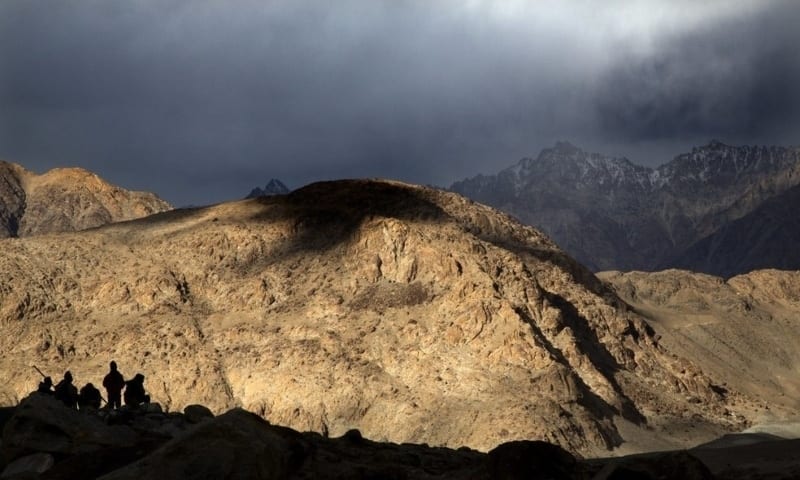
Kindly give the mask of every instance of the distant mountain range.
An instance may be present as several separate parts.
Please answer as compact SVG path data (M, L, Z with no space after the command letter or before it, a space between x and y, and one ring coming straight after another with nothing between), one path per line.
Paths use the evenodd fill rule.
M79 168L57 168L40 175L34 173L15 163L0 161L0 238L25 236L48 233L82 230L116 222L138 218L172 209L171 205L151 193L130 191L108 183L93 173Z
M290 191L284 183L277 179L272 178L263 188L259 187L254 188L245 198L255 198L264 196L281 195L289 193Z
M593 270L654 270L677 267L730 277L757 268L800 268L800 255L789 254L800 246L800 228L795 207L800 196L800 148L735 146L713 141L707 145L696 148L655 169L634 164L627 159L586 152L566 142L557 143L554 148L543 150L537 158L526 158L494 175L481 175L454 183L451 190L510 213L526 223L539 227L576 258Z

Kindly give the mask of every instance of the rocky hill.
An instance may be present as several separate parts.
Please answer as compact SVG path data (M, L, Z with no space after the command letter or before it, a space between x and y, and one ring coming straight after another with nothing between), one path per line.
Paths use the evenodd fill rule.
M336 436L356 427L371 439L487 449L515 439L545 440L586 455L617 447L649 448L654 438L662 448L696 442L745 425L751 410L749 401L661 345L650 326L609 288L535 229L453 193L392 182L344 181L313 184L284 195L169 212L82 232L0 240L0 369L5 375L0 394L11 405L37 385L35 365L55 378L69 368L78 383L99 382L113 358L127 378L142 372L151 395L171 411L193 403L206 404L216 412L241 406L276 423Z
M800 377L796 374L800 367L800 354L796 347L800 339L800 271L761 270L734 277L726 281L718 277L678 270L654 272L604 272L599 275L637 312L646 318L666 348L701 365L712 377L725 380L725 386L763 401L754 420L760 423L771 423L780 418L792 418L794 422L800 421Z
M120 221L142 217L171 209L170 205L151 193L129 191L107 183L96 175L80 168L58 168L41 175L35 174L16 164L0 161L0 238L19 237L56 232L82 230Z
M544 149L537 158L524 158L516 165L491 176L480 176L453 184L452 190L510 213L524 222L541 228L569 253L593 270L653 270L678 266L713 273L745 273L750 262L731 263L717 255L712 262L698 258L696 243L724 229L733 229L745 225L731 223L754 212L766 202L800 184L800 149L776 147L736 147L712 142L655 169L635 165L626 159L587 153L567 143L558 143L553 149ZM755 234L746 231L726 234L741 237ZM761 267L778 267L784 265L762 263ZM783 246L789 250L797 244Z

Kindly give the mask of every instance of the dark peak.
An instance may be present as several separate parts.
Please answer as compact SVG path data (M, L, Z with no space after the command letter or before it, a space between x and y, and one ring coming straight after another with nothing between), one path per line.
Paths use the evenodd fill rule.
M290 191L286 185L278 179L271 178L263 188L259 187L254 188L247 196L246 198L255 198L264 196L281 195L288 194Z
M284 183L277 179L273 178L265 185L264 191L280 193L281 194L288 193L289 191L288 187Z

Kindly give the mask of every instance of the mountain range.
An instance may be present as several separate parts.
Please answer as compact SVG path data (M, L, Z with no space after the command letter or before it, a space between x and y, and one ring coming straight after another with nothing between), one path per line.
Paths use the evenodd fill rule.
M656 270L678 267L727 277L757 268L800 268L800 259L781 255L781 249L791 250L798 245L797 219L791 203L797 195L793 190L800 182L800 148L733 146L713 141L654 169L634 164L627 159L588 153L566 142L544 150L535 158L526 158L494 175L481 175L454 183L451 190L510 213L523 222L540 228L568 252L592 270Z

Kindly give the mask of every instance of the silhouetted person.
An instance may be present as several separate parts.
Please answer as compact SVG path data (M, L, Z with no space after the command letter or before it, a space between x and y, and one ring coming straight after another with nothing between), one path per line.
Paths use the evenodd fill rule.
M138 372L134 378L126 382L126 386L124 394L124 399L127 406L135 407L143 403L149 403L150 399L149 395L146 395L143 384L144 379L144 375Z
M78 392L77 388L72 383L72 377L71 372L67 371L64 375L64 377L55 387L54 394L55 398L61 401L70 408L77 408Z
M100 408L102 397L100 391L91 383L87 383L80 391L78 398L78 405L81 410L92 408L96 410Z
M49 395L53 395L54 393L52 389L53 386L51 377L48 376L43 379L43 381L39 383L37 390L38 393Z
M115 361L110 361L110 372L103 378L103 385L107 392L107 402L109 408L119 408L121 405L121 393L126 383L122 374L117 369L117 365Z

